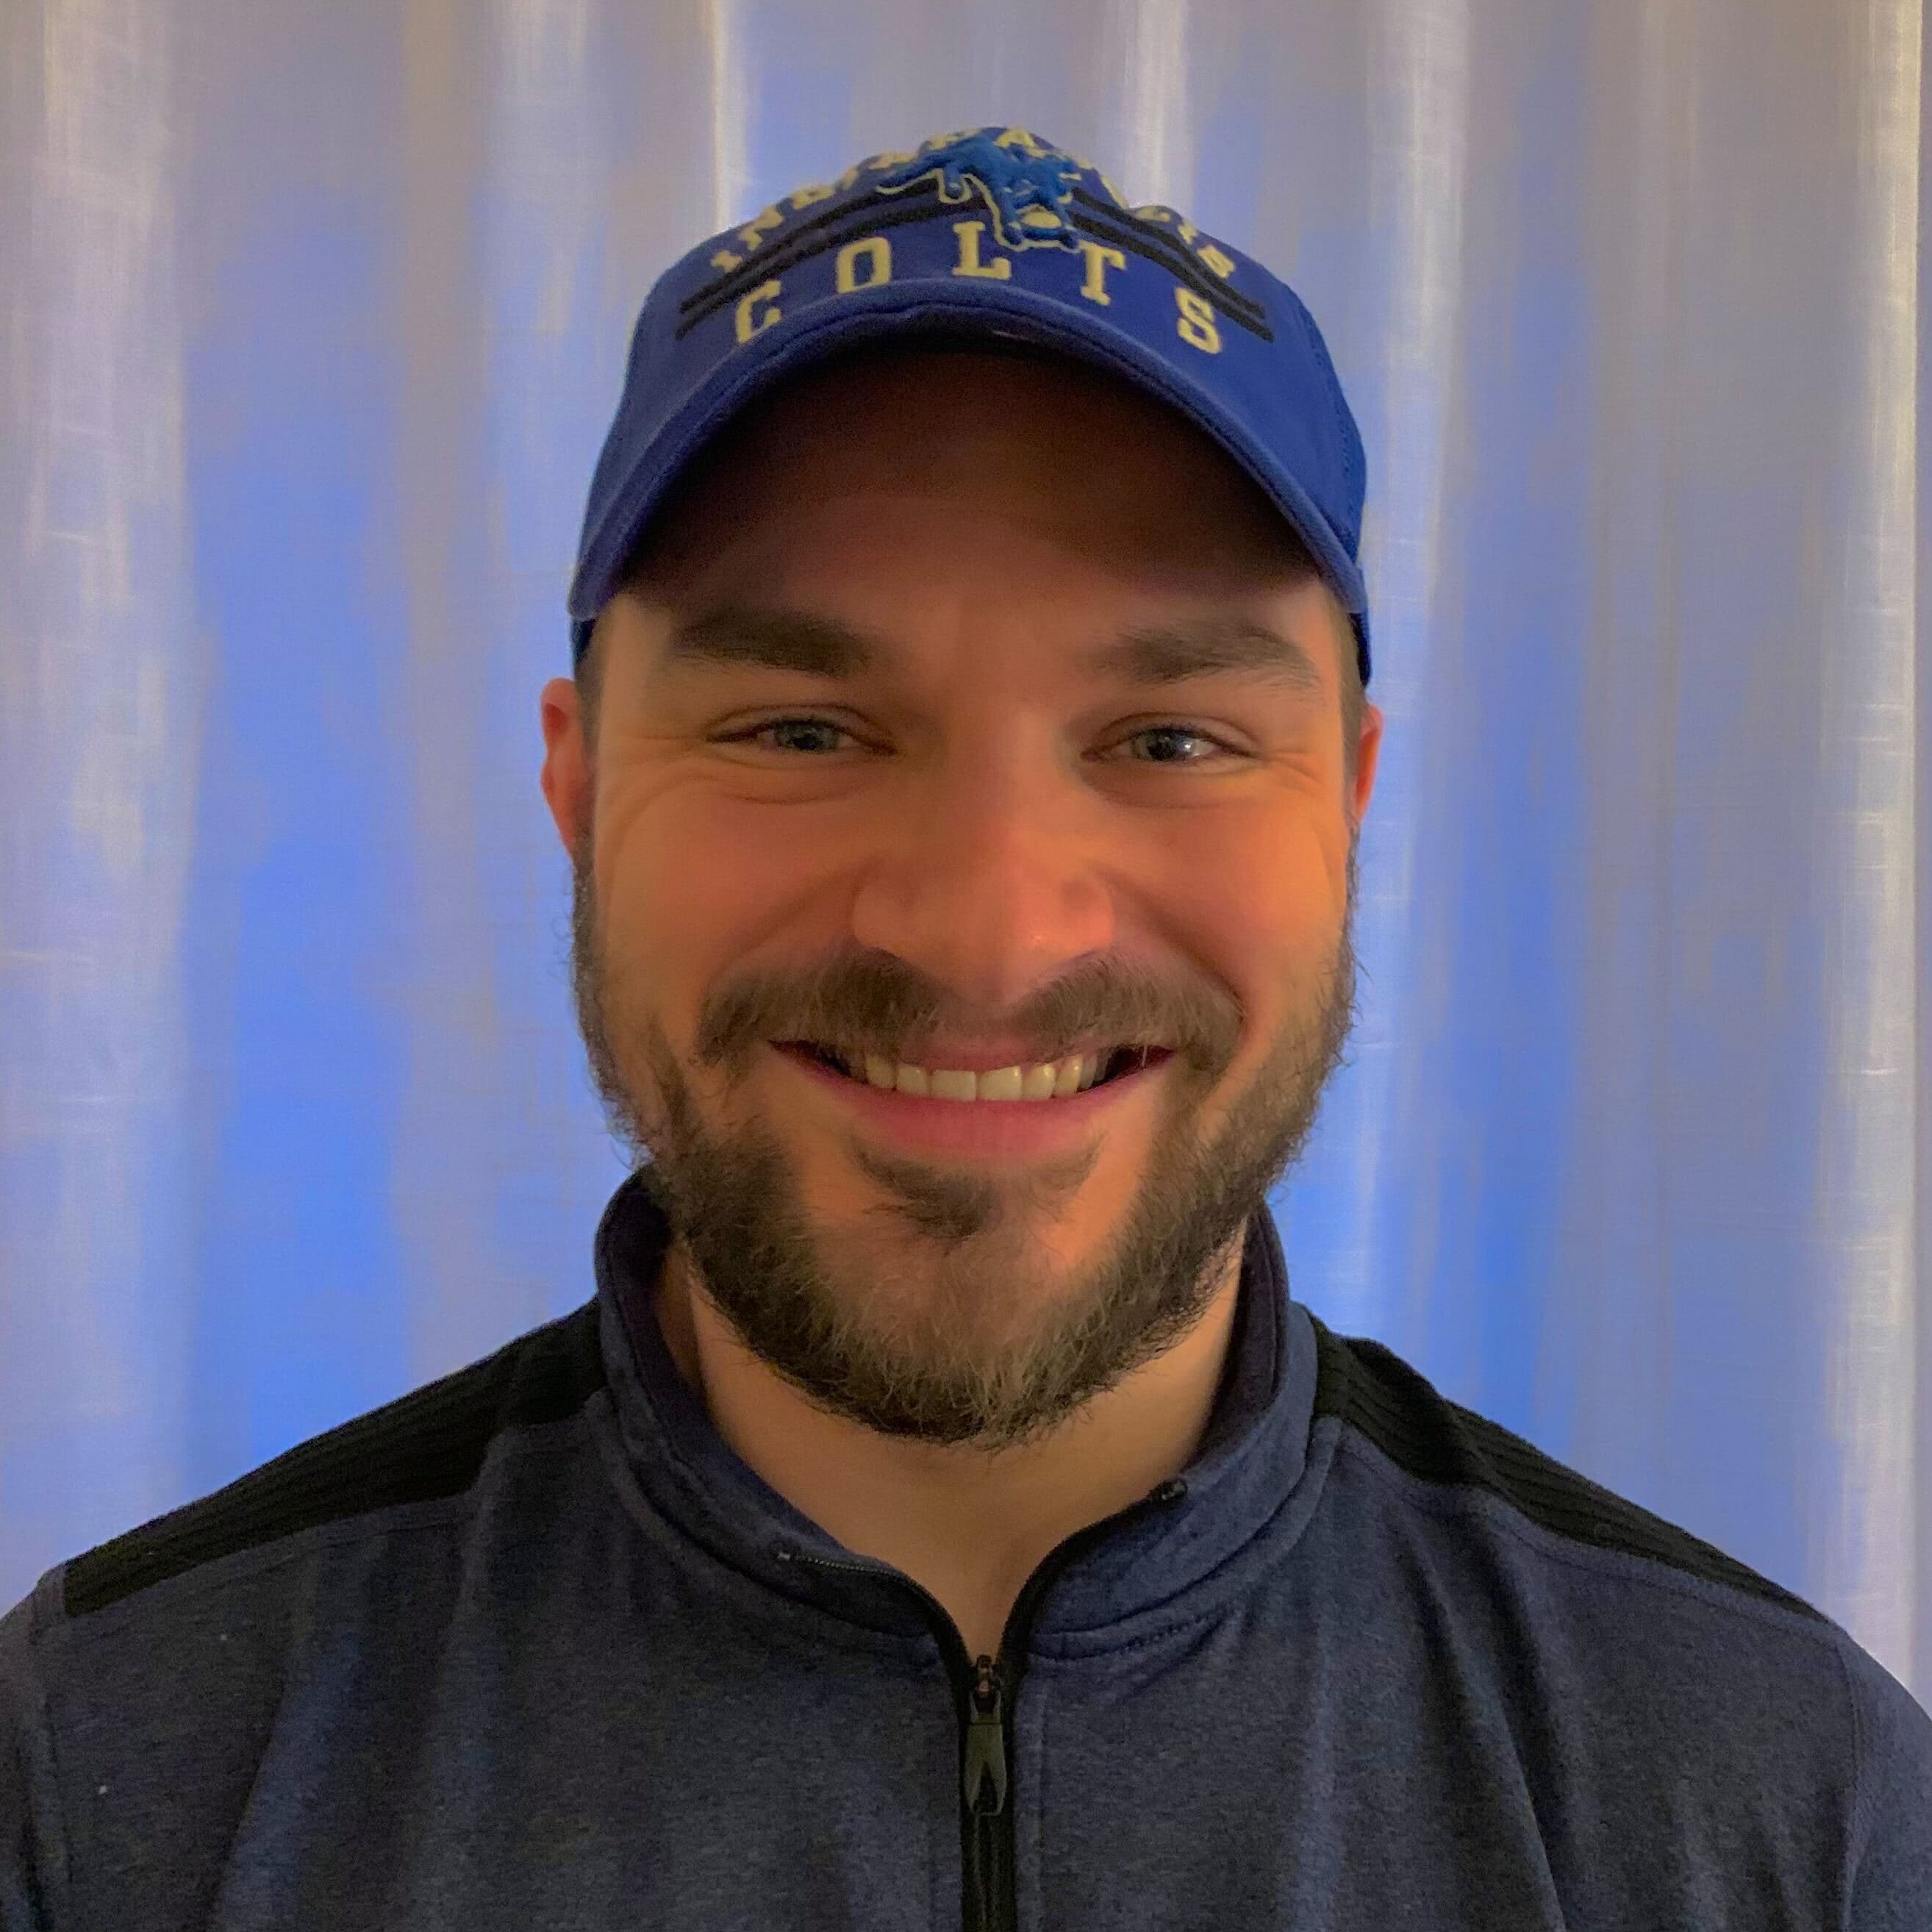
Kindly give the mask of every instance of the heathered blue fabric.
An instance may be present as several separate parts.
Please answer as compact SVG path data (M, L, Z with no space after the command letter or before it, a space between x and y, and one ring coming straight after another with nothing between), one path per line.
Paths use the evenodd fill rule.
M728 1450L670 1361L646 1298L666 1229L634 1181L605 1216L586 1352L608 1378L567 1414L501 1426L455 1494L394 1502L395 1467L349 1464L347 1512L304 1528L246 1516L231 1490L162 1526L176 1572L96 1603L112 1565L60 1564L0 1624L0 1928L148 1932L192 1927L585 1932L596 1928L954 1928L962 1923L961 1708L928 1612L884 1566L814 1570L800 1556L855 1562ZM1288 1295L1277 1235L1265 1210L1250 1226L1231 1368L1184 1496L1103 1537L1041 1598L1012 1714L1016 1923L1028 1932L1653 1928L1919 1932L1932 1925L1932 1719L1840 1629L1802 1607L1543 1528L1502 1494L1408 1474L1360 1426L1316 1412L1318 1325ZM448 1444L424 1421L402 1452L427 1467ZM1412 1421L1447 1407L1415 1378Z

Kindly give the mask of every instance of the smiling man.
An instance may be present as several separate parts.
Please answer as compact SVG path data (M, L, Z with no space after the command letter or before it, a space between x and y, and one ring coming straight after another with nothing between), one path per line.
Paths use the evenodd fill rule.
M1244 1229L1304 1138L1346 1031L1353 982L1347 927L1354 835L1372 784L1380 718L1362 704L1353 631L1293 533L1235 464L1173 411L1078 364L932 347L862 352L808 373L715 445L599 619L580 676L545 692L546 794L577 863L578 1003L604 1096L678 1240L656 1291L658 1322L728 1442L815 1522L928 1584L977 1654L993 1654L1018 1586L1062 1538L1180 1472L1204 1429L1233 1323Z
M968 1928L1918 1928L1932 1922L1932 1722L1843 1630L1764 1578L1447 1401L1385 1349L1335 1336L1290 1294L1266 1196L1301 1148L1349 1030L1355 852L1382 748L1358 551L1364 476L1354 422L1307 311L1269 272L1165 208L1126 208L1098 172L1022 130L989 128L867 160L697 248L651 292L590 497L572 601L576 665L542 692L543 792L574 870L574 984L595 1081L636 1166L596 1234L596 1293L574 1316L52 1572L0 1628L0 1926Z

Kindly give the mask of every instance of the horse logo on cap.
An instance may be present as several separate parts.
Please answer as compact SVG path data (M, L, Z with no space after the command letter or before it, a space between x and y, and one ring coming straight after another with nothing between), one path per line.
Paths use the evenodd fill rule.
M1022 130L1010 129L999 136L983 130L962 136L916 157L912 162L874 184L880 193L898 194L936 176L939 199L951 205L966 201L976 184L993 216L996 239L1009 250L1054 244L1072 250L1078 246L1066 209L1080 170L1070 157L1035 141Z

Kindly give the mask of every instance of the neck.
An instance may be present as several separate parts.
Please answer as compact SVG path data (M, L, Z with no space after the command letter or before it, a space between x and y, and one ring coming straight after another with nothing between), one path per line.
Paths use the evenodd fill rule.
M854 1552L890 1564L926 1588L951 1614L970 1655L996 1654L1007 1615L1027 1579L1048 1553L1069 1535L1128 1506L1190 1462L1207 1426L1231 1342L1243 1245L1237 1242L1206 1315L1179 1342L1090 1402L1061 1427L1023 1447L994 1452L887 1437L818 1408L742 1346L704 1297L692 1292L677 1248L666 1257L653 1299L672 1360L702 1400L722 1439L772 1489Z

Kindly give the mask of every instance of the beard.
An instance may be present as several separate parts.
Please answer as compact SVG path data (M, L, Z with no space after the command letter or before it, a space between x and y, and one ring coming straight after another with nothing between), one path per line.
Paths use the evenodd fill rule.
M853 1136L844 1150L880 1196L857 1220L826 1226L808 1210L800 1160L775 1121L708 1124L676 1052L638 988L604 945L586 838L573 854L572 987L591 1072L609 1124L667 1221L688 1281L746 1348L817 1406L886 1436L994 1450L1020 1446L1065 1424L1088 1402L1172 1348L1202 1319L1221 1287L1252 1217L1301 1152L1354 1020L1357 840L1350 840L1344 916L1334 946L1296 995L1273 1047L1210 1138L1199 1134L1201 1102L1218 1083L1239 1042L1239 1014L1186 1003L1163 988L1100 986L1075 1018L1114 1038L1160 1037L1174 1046L1154 1097L1160 1117L1148 1160L1118 1230L1082 1268L1056 1262L1041 1217L1070 1198L1096 1164L1100 1144L1016 1176L892 1158ZM693 1063L742 1080L773 1040L838 1036L840 1018L928 1011L909 970L875 953L812 992L776 984L736 992L708 1013Z

